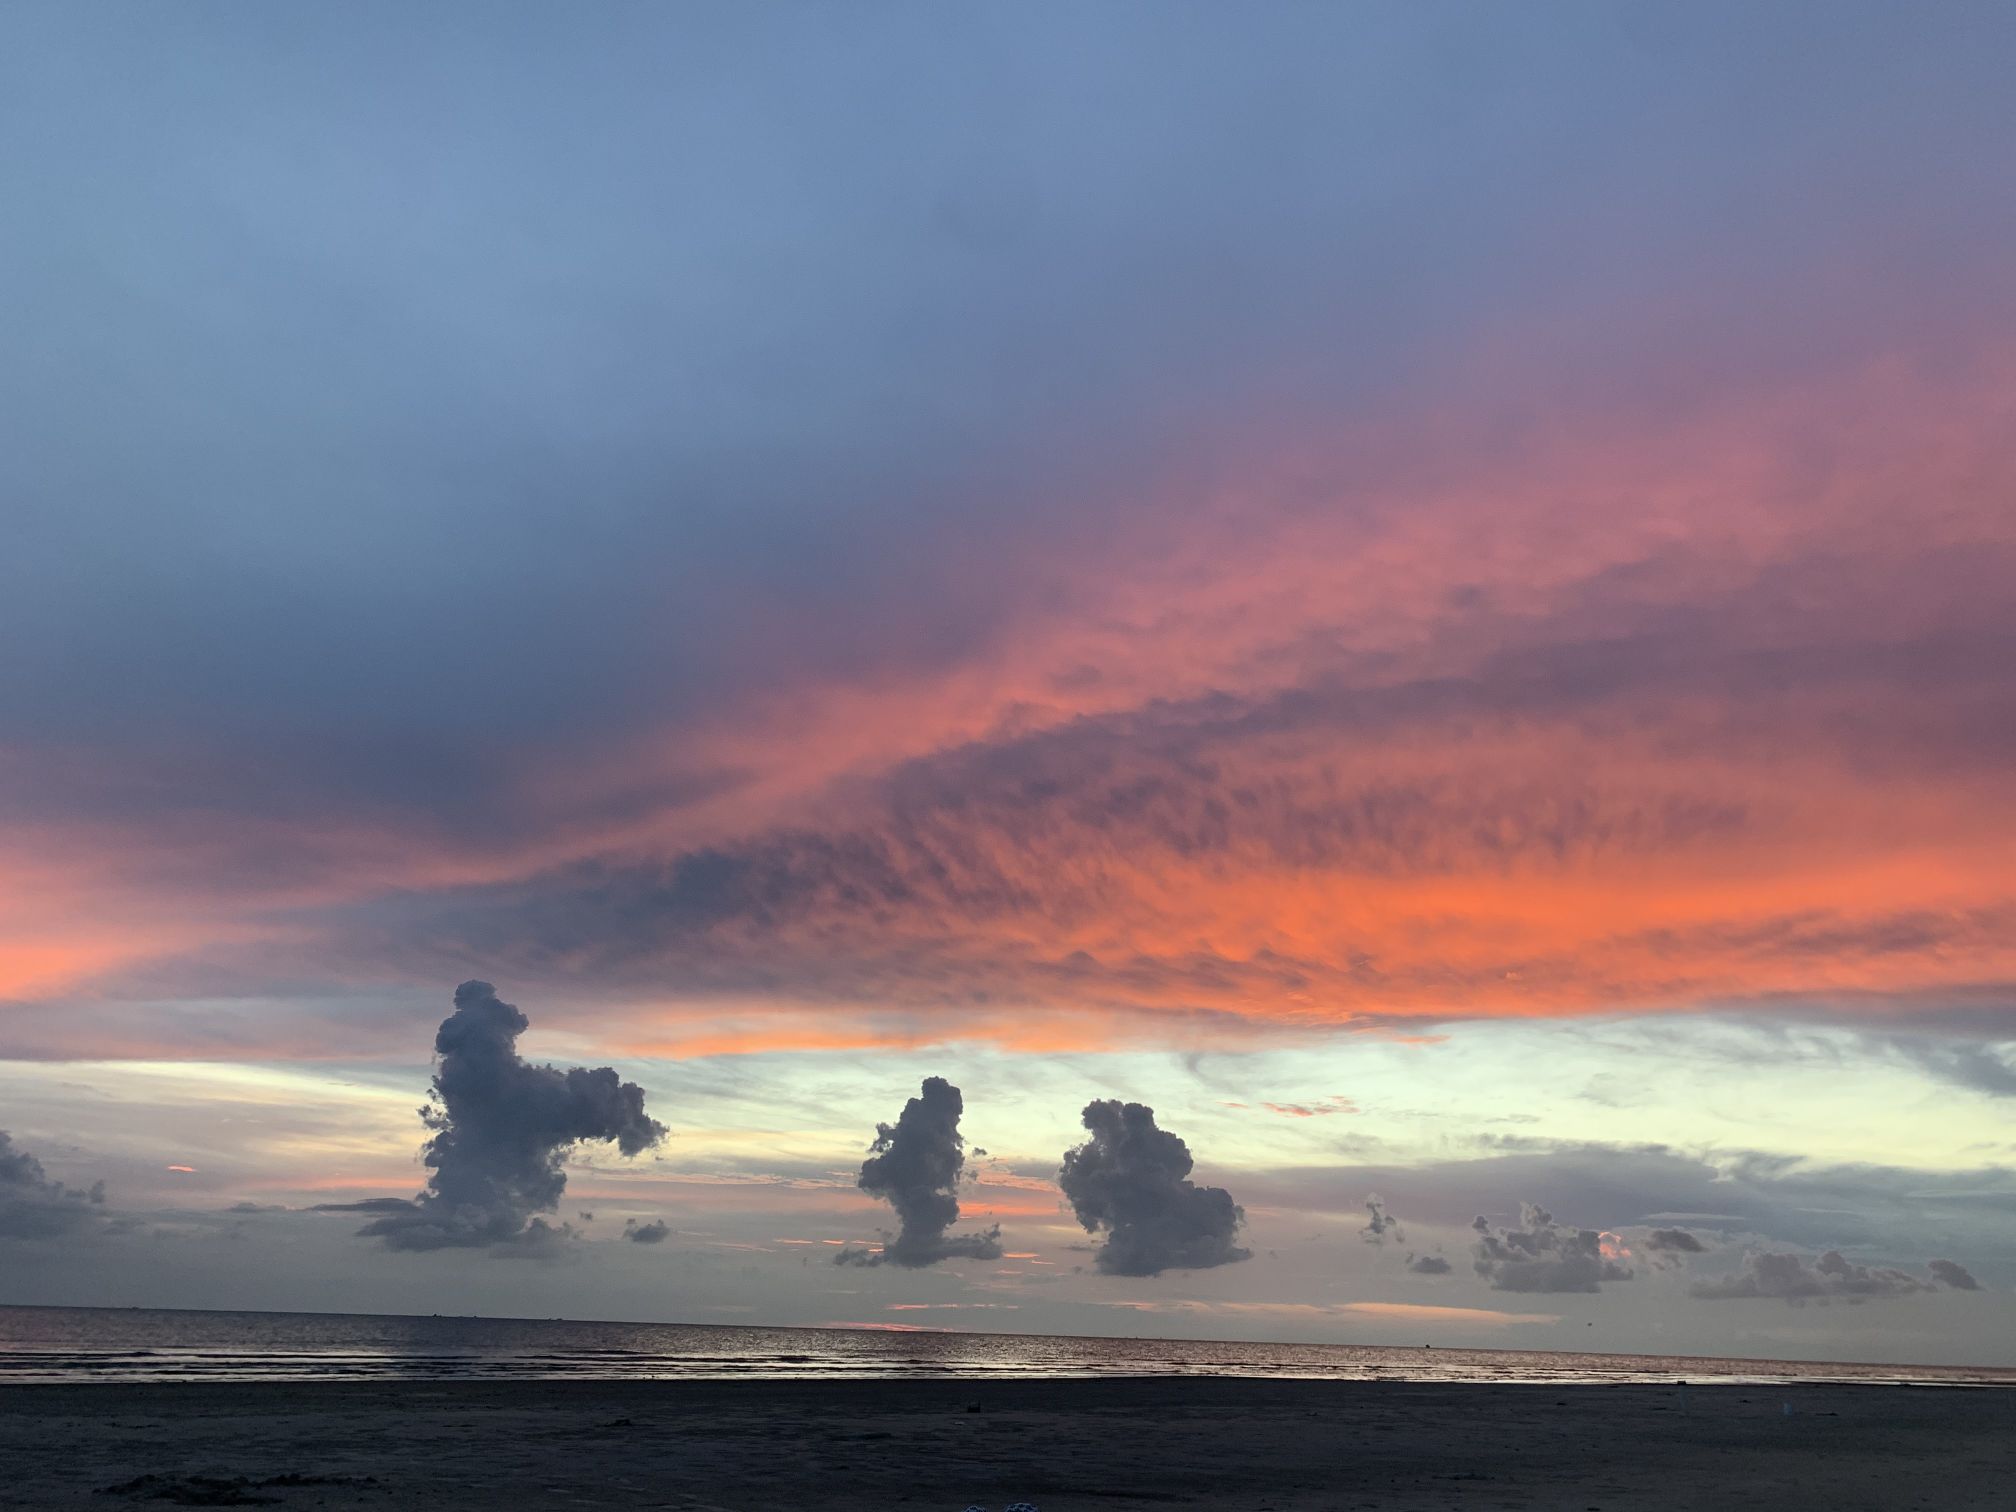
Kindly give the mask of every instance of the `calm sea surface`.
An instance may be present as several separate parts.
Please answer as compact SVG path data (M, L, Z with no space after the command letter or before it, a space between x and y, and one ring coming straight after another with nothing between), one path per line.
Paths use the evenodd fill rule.
M853 1330L395 1316L0 1307L0 1382L469 1379L555 1379L1238 1376L1548 1383L1714 1380L2016 1385L2016 1370L1512 1351Z

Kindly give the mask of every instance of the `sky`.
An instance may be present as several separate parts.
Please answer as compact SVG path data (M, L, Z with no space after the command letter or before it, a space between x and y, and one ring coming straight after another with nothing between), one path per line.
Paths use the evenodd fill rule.
M735 5L166 6L15 4L0 21L0 288L0 1131L0 1302L461 1312L1992 1363L2016 1358L2016 268L2016 11L1998 4Z

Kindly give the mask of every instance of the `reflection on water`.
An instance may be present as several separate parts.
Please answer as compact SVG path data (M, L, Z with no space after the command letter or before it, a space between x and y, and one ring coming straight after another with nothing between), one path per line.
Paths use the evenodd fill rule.
M2016 1370L1735 1360L1542 1352L821 1329L382 1316L0 1307L0 1382L254 1380L782 1378L1216 1376L1570 1383L1725 1379L1734 1382L1841 1381L2016 1385Z

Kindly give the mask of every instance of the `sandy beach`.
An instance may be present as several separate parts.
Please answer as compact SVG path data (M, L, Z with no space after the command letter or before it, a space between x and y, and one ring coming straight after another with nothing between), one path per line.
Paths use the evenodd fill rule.
M1301 1512L1305 1509L1520 1509L1583 1512L1755 1505L1797 1510L2009 1508L2016 1491L2016 1391L1869 1387L1692 1387L1684 1404L1676 1388L1475 1386L1216 1379L980 1382L363 1383L17 1386L0 1389L0 1505L19 1508L216 1505L378 1509L514 1507L940 1509L1031 1503L1046 1512L1156 1505Z

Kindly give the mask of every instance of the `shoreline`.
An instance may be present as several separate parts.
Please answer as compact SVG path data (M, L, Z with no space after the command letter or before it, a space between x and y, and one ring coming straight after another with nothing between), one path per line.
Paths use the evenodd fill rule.
M1708 1373L1650 1380L1638 1375L1547 1378L1425 1378L1398 1374L1358 1376L1219 1371L981 1374L918 1368L899 1373L835 1372L795 1374L770 1371L716 1375L688 1372L610 1374L505 1372L480 1375L401 1372L389 1368L378 1374L352 1371L339 1374L262 1376L252 1372L218 1375L148 1377L118 1374L37 1379L0 1375L0 1399L13 1392L80 1390L293 1390L371 1388L402 1390L436 1387L456 1389L717 1387L721 1388L899 1386L953 1390L994 1385L1100 1385L1139 1386L1212 1382L1374 1388L1411 1386L1457 1390L1536 1390L1577 1391L1629 1389L1654 1392L1676 1388L1784 1393L1813 1390L1902 1391L1942 1390L1996 1392L2016 1391L2016 1380L1908 1378L1771 1378Z
M1103 1379L946 1380L496 1381L8 1384L0 1387L0 1455L8 1507L63 1509L180 1504L493 1512L500 1506L725 1508L810 1507L848 1512L902 1505L922 1512L1028 1501L1044 1511L1159 1505L1298 1512L1359 1507L1401 1512L1475 1507L1659 1512L1762 1499L1787 1512L1900 1507L2003 1507L2016 1470L2016 1396L1991 1388L1810 1382L1788 1387L1702 1381L1698 1386L1502 1384L1197 1377L1118 1377Z

